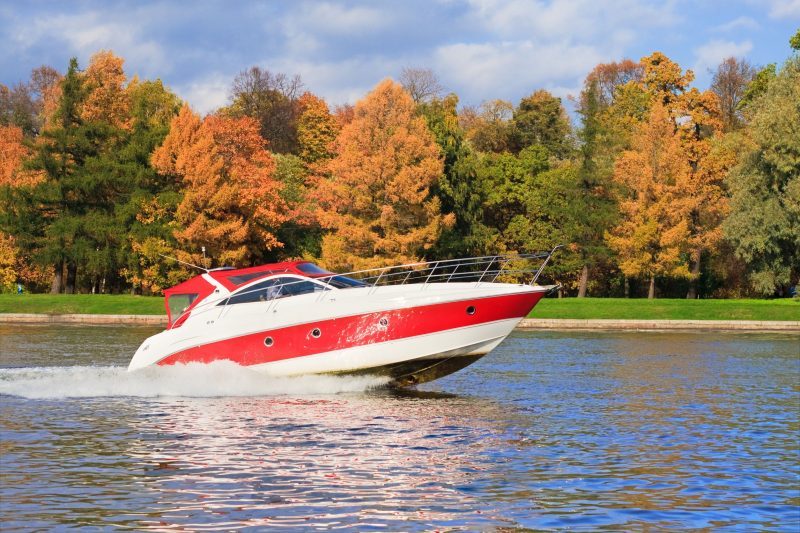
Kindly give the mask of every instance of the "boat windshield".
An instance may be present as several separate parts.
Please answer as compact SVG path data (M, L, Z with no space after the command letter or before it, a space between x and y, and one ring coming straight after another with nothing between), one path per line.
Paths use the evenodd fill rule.
M342 289L356 287L366 287L365 283L343 275L336 275L332 272L326 270L313 263L302 263L297 265L297 269L306 274L323 277L327 277L323 281L336 288Z
M297 269L306 274L315 275L331 275L335 273L326 270L313 263L301 263L297 265Z
M325 290L324 286L314 282L290 277L278 277L259 282L245 288L234 294L229 298L224 299L217 305L220 306L268 301L280 298L315 292Z
M328 284L336 288L343 289L347 288L362 287L366 287L367 285L360 281L345 276L338 275L325 280Z
M186 293L184 294L173 294L167 297L167 303L169 310L170 318L170 324L176 320L189 308L199 295L198 293Z

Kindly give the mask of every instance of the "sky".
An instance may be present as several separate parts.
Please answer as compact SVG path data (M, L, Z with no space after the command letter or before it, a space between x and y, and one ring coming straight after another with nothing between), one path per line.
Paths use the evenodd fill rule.
M523 97L542 87L563 98L577 94L587 73L598 63L645 56L657 50L696 73L696 86L707 89L711 78L709 71L730 55L746 59L757 66L786 60L790 52L788 41L800 26L800 0L505 0L284 1L200 0L189 2L150 1L80 1L0 0L0 82L8 85L27 80L32 69L45 63L64 73L72 56L85 68L94 52L108 48L125 59L126 74L146 79L159 78L201 114L228 104L230 85L238 72L256 65L276 73L301 76L306 89L326 99L330 105L357 102L385 77L398 78L403 67L433 69L448 92L456 92L463 105L478 105L481 101L499 98L516 103Z

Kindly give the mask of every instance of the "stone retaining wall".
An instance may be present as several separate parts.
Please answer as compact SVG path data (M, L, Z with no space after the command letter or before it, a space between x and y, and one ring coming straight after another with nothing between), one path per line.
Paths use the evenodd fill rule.
M586 330L622 330L645 331L678 330L750 331L791 332L800 333L800 321L760 321L738 320L643 320L631 319L627 320L619 319L523 319L517 328L523 329Z
M22 313L17 313L13 314L0 314L0 323L43 324L47 323L66 324L105 324L138 325L166 326L167 322L167 315L112 315L90 314L63 314L57 315Z

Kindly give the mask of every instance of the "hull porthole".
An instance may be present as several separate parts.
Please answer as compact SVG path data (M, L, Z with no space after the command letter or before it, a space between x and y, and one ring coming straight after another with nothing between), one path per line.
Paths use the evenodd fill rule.
M271 347L274 343L274 341L272 337L266 337L264 340L264 345L267 347Z
M311 336L314 338L319 338L321 335L321 330L318 328L314 328L311 332Z
M474 315L476 311L476 310L475 306L468 306L466 309L466 313L469 315Z

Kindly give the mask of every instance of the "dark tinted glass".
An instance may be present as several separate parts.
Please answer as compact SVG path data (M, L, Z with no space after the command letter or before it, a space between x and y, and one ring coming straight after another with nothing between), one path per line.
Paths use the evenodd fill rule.
M364 287L368 285L360 281L344 276L335 276L325 281L334 287L342 289L346 288L357 287Z
M219 305L227 305L258 302L324 290L322 286L309 281L299 280L295 278L282 277L280 278L274 278L260 282L246 288L227 299L222 301Z
M302 263L298 264L296 268L302 272L307 274L318 275L327 275L334 274L312 263Z

